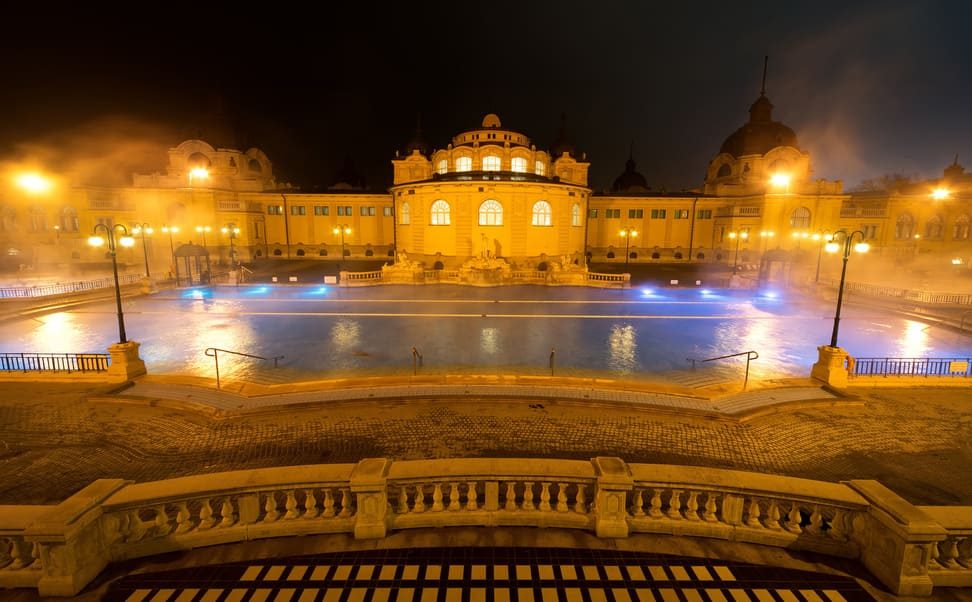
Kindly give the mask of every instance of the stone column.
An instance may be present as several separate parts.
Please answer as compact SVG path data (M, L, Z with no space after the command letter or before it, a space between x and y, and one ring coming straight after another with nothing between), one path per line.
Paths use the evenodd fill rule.
M387 528L386 518L389 509L387 498L387 475L391 462L383 458L368 458L360 461L353 469L350 480L350 488L355 497L356 510L355 514L354 535L356 539L384 538L386 534Z
M137 376L145 375L147 372L144 362L139 356L139 351L140 343L133 341L129 341L125 343L118 343L111 345L108 349L111 359L111 363L108 370L108 375L123 380L129 380Z
M852 538L860 546L862 562L872 574L897 595L926 596L932 593L933 583L928 574L928 564L931 559L932 547L946 538L948 531L925 513L875 480L852 480L847 484L864 497L870 505L866 513L853 523Z
M846 367L846 362L849 354L842 347L818 346L818 361L812 366L811 377L823 381L829 385L839 388L845 388L848 384L848 371Z
M626 499L627 493L633 489L634 482L629 468L625 462L619 458L609 457L595 457L592 461L597 479L594 508L596 531L597 537L626 538L629 533L627 520Z

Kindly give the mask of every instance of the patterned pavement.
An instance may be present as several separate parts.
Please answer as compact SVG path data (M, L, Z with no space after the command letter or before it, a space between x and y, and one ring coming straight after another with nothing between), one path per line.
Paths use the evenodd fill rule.
M425 602L649 602L854 602L874 599L849 577L706 559L606 550L531 548L424 548L335 553L129 575L111 583L103 600L133 602Z

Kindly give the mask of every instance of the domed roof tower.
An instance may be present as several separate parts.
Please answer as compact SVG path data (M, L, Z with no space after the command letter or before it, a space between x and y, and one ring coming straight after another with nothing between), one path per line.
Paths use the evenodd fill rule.
M644 176L636 170L636 164L633 158L633 144L625 165L625 171L614 180L611 191L617 193L642 193L651 191Z

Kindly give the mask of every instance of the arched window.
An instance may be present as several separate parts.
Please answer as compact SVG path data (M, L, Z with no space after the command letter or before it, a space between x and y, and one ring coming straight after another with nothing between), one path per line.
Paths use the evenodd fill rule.
M79 232L79 220L77 210L72 207L64 207L61 212L60 219L60 224L62 232Z
M455 168L457 172L467 172L472 170L472 161L471 157L464 156L462 157L458 157L455 162Z
M899 240L912 239L914 232L914 219L909 213L903 213L897 218L895 230L895 238Z
M9 232L15 230L16 220L16 214L14 209L9 206L5 205L0 207L0 231L5 231Z
M446 174L448 171L448 159L442 159L438 161L436 171L439 174Z
M402 202L399 213L400 221L399 223L402 225L410 225L410 206L408 202Z
M970 217L966 213L958 217L954 223L953 228L953 240L968 240L970 232Z
M538 160L535 163L535 174L541 176L545 175L545 165L542 161Z
M47 230L47 217L43 207L35 205L31 207L30 211L31 227L33 232L43 232Z
M254 172L261 173L262 171L262 166L259 161L260 160L254 159L249 159L248 166L249 170Z
M493 155L487 155L482 158L482 171L499 171L501 167L501 161L499 156Z
M499 226L503 224L503 209L501 204L494 200L486 200L480 205L479 212L479 225L486 226Z
M524 173L527 171L527 159L520 157L514 157L511 161L511 172Z
M731 175L731 164L726 163L721 165L717 173L717 177L726 177Z
M190 168L206 168L210 167L211 163L210 159L205 154L198 152L194 152L187 158L187 162Z
M805 207L799 207L792 212L790 222L791 227L798 229L810 228L811 218L811 213L809 209Z
M573 203L571 210L571 222L572 226L577 227L582 225L581 209L579 203Z
M546 201L538 201L533 205L532 212L532 225L537 226L552 226L552 221L551 217L552 213L551 205Z
M944 223L942 217L939 215L935 215L926 222L925 236L927 239L938 240L942 239L944 234Z
M434 202L431 207L431 225L448 225L452 222L450 216L451 212L449 204L445 201L440 199Z

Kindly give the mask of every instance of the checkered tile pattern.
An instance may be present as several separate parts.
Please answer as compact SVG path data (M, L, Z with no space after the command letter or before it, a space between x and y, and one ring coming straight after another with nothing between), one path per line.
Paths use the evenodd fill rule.
M822 574L709 560L601 550L563 550L507 548L406 549L308 556L129 576L113 583L105 599L134 602L402 602L704 602L848 602L873 599L852 579Z

